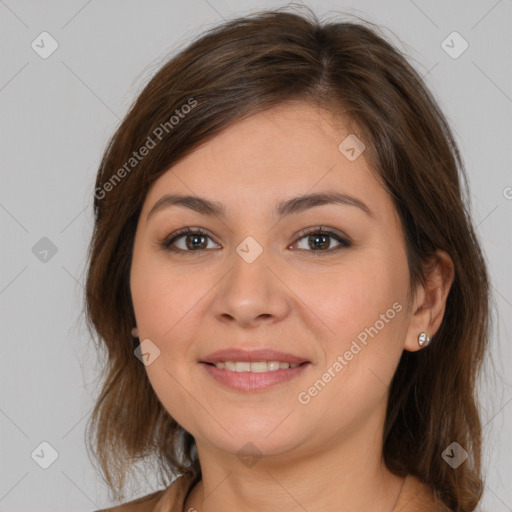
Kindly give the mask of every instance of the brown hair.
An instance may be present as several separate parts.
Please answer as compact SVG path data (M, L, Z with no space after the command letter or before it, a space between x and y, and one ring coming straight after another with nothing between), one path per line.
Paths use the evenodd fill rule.
M446 251L453 260L455 276L447 301L443 321L429 348L414 353L404 351L391 384L384 433L384 460L390 470L399 475L413 474L428 485L454 511L474 511L484 489L481 474L481 428L475 388L489 340L489 286L486 264L470 219L468 186L463 163L447 121L421 78L401 53L371 23L333 22L322 24L310 10L305 15L282 8L224 22L207 32L166 63L143 89L109 143L98 171L94 204L95 226L89 252L86 299L88 325L106 352L103 387L90 420L93 430L88 439L111 491L120 499L127 472L145 456L157 455L162 482L184 473L199 481L201 474L194 438L169 415L154 393L141 362L135 356L130 332L135 323L129 284L129 275L134 237L141 208L151 184L177 161L239 120L289 100L308 101L351 123L351 129L366 145L365 158L392 198L403 225L412 290L427 279L426 266L438 248ZM469 460L453 470L440 455L455 440L469 453ZM150 148L142 158L132 156L144 146Z

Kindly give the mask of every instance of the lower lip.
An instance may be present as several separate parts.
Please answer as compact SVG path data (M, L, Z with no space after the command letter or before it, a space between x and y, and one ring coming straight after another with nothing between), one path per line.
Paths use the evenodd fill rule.
M293 368L276 370L265 372L238 372L221 369L205 363L200 363L213 378L222 384L230 388L240 391L258 391L267 389L277 384L289 381L302 373L311 363L305 363Z

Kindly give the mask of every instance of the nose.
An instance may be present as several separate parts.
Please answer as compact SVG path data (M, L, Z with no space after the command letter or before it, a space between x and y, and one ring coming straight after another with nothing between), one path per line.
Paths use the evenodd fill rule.
M290 295L291 291L283 282L277 269L264 252L253 261L247 260L235 253L232 259L232 266L223 280L219 284L213 304L215 316L224 323L236 323L245 328L256 327L262 323L271 323L281 321L290 313L292 303Z

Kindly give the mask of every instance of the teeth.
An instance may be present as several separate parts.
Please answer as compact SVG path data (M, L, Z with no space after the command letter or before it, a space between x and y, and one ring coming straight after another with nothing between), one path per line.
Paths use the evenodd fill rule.
M249 362L235 362L235 371L238 372L246 372L251 371L251 363Z
M215 366L220 369L224 369L229 371L244 372L253 372L258 373L278 370L279 369L296 368L300 364L290 364L286 362L273 361L251 362L237 362L227 361L225 362L221 362L215 363Z

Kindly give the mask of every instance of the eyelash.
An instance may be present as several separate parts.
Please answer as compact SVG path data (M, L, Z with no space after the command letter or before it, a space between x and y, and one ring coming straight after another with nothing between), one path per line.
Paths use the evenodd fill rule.
M322 226L318 226L314 228L308 228L300 232L297 236L296 242L307 236L317 234L326 235L334 239L340 243L340 245L334 249L322 250L312 250L298 249L301 251L311 252L316 256L320 256L332 254L349 247L352 245L350 241L339 234L339 233L326 229ZM166 250L174 252L181 255L185 255L185 253L203 252L207 249L199 249L194 251L171 248L171 245L177 240L185 235L199 235L211 238L207 232L200 228L194 228L186 227L165 238L160 244Z

